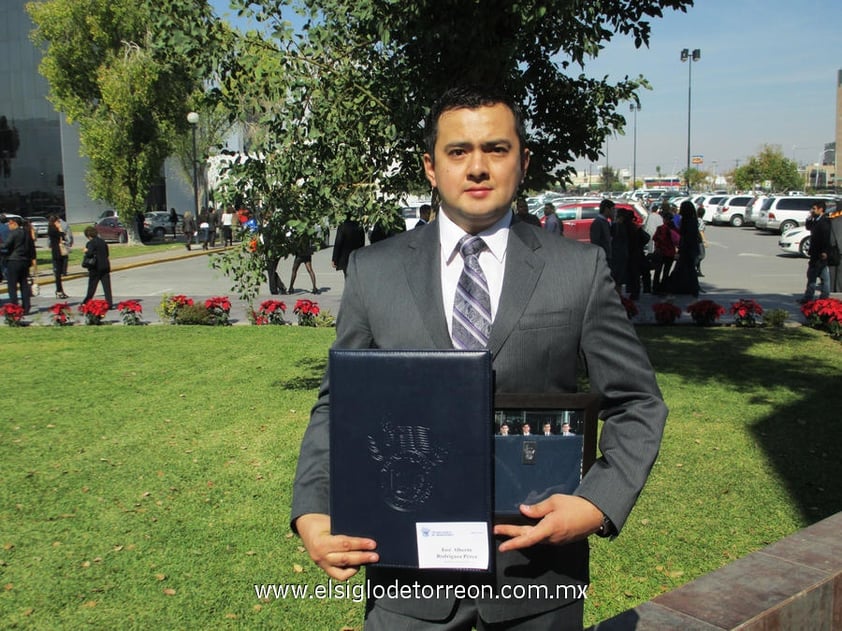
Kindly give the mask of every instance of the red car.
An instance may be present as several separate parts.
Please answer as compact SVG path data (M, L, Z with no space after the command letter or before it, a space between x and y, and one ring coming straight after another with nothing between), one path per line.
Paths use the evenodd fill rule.
M102 219L95 225L99 237L106 241L115 241L119 243L125 243L128 241L126 228L120 222L116 217L107 217Z
M588 243L590 242L590 225L599 213L600 200L561 204L556 207L556 215L562 223L565 237ZM644 207L636 202L615 202L615 210L625 209L630 210L634 213L634 224L642 226L648 214ZM541 223L543 223L545 218L541 217Z

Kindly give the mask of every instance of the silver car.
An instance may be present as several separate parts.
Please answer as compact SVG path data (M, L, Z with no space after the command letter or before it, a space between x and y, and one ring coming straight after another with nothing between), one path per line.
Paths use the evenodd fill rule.
M40 216L32 216L25 219L31 223L35 230L36 237L44 237L48 235L48 226L49 226L47 218Z

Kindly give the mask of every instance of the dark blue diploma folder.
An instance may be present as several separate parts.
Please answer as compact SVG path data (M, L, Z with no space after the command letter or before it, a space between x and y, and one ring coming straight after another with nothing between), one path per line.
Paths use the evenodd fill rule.
M486 524L489 558L493 560L492 511L492 463L493 393L491 355L486 351L330 350L329 361L330 413L330 505L332 533L375 538L381 566L419 567L416 523L482 522Z

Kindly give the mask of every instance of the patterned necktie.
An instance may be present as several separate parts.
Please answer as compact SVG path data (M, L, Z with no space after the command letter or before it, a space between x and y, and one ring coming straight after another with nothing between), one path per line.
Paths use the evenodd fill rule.
M486 278L479 263L478 254L488 247L481 237L466 235L457 243L464 261L463 270L458 282L454 302L452 325L452 339L456 348L464 350L479 350L486 349L491 326L491 306L489 290Z

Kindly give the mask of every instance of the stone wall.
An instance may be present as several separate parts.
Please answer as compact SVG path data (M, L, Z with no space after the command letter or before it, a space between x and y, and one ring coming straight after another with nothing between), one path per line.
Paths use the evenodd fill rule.
M769 631L801 629L815 631L842 629L842 512L828 518L681 587L592 627L590 631L639 631L677 629L692 631L718 631L722 630Z

